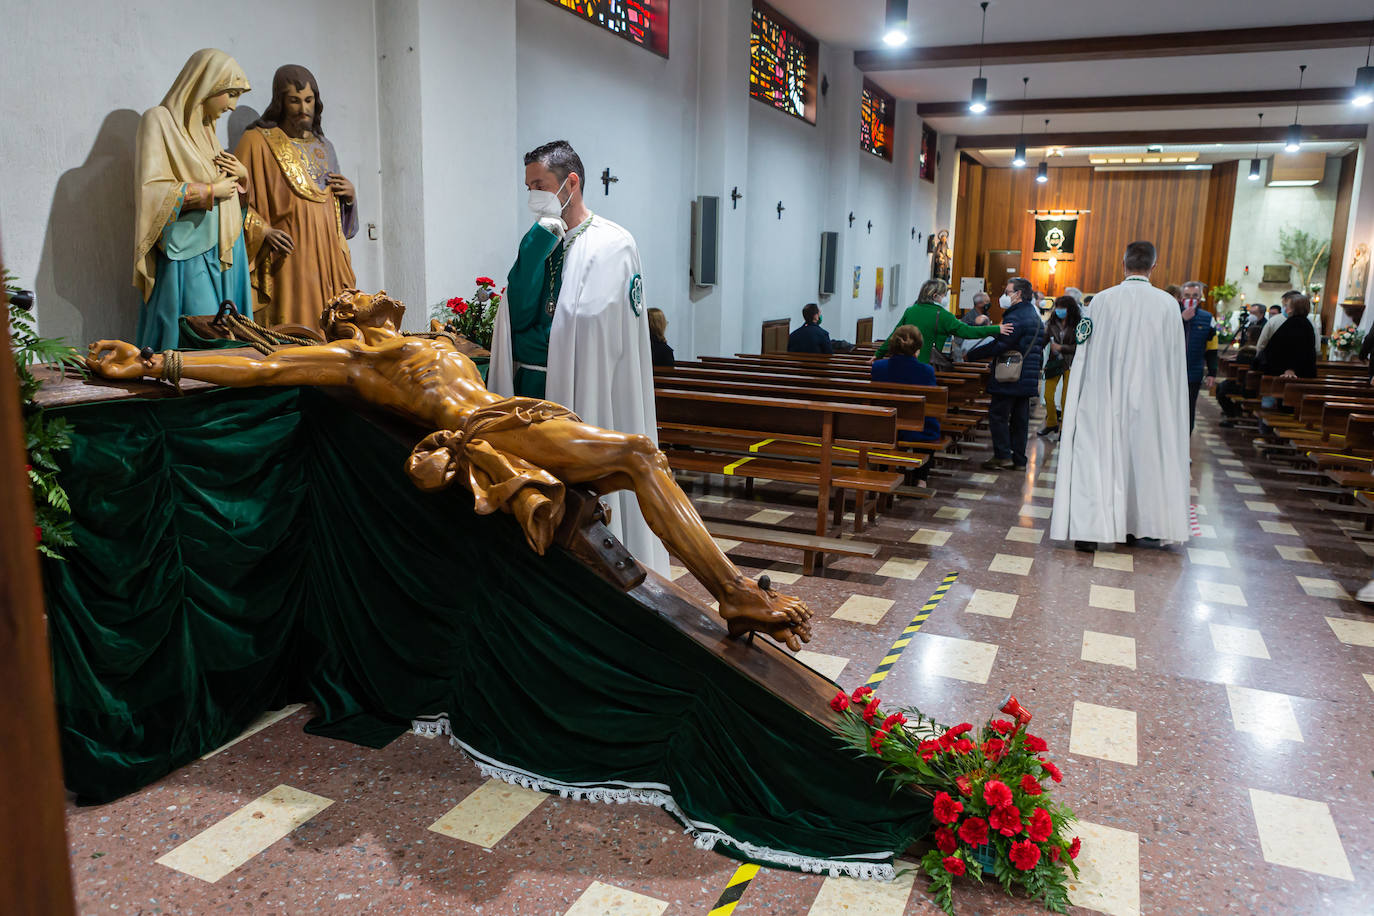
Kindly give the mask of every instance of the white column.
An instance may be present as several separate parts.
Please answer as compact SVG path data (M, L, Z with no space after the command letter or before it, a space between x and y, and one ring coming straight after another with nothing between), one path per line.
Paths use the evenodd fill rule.
M522 173L515 140L515 9L507 0L376 0L380 140L384 196L382 233L387 290L407 303L407 328L425 327L430 306L448 297L470 295L477 275L489 275L501 286L514 255Z
M748 194L749 97L748 83L751 4L746 0L701 0L696 132L696 194L721 196L721 248L719 284L711 288L695 289L691 295L692 318L683 332L691 334L687 340L677 338L678 356L725 355L757 349L757 341L744 340L744 294L746 251L746 210L730 201L731 190L738 188L741 194Z
M378 68L378 120L382 198L380 234L383 256L384 289L408 305L407 325L415 328L424 311L424 182L422 148L423 138L421 107L419 103L421 87L419 13L420 0L378 0L375 7Z

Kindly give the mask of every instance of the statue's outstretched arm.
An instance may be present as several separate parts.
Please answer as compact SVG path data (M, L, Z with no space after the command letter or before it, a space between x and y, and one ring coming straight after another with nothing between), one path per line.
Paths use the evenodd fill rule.
M135 345L121 341L100 340L90 345L86 361L92 371L103 377L132 380L150 377L175 381L180 378L195 379L230 387L281 386L305 385L320 386L343 386L349 384L362 363L363 355L355 345L342 343L286 348L264 357L246 357L221 350L157 353L144 357Z

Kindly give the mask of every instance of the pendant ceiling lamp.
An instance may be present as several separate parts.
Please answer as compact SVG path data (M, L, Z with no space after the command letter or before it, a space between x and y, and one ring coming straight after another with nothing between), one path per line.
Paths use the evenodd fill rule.
M1051 119L1046 118L1045 122L1046 145L1042 160L1037 169L1036 182L1043 184L1048 181L1048 172L1047 161L1049 149L1048 144L1048 127Z
M1285 150L1290 153L1300 151L1302 130L1298 117L1300 110L1300 98L1295 104L1294 122L1288 127ZM1300 93L1307 64L1302 64L1300 68L1300 77L1298 87Z
M899 47L905 45L909 39L908 8L908 0L887 0L883 42L890 47Z
M1023 77L1023 109L1021 115L1019 132L1020 136L1012 163L1013 167L1020 168L1026 166L1026 141L1024 133L1024 106L1027 96L1029 77Z
M987 90L988 82L986 78L982 76L983 58L983 49L985 38L987 9L989 4L988 0L984 0L981 4L982 14L982 30L980 36L980 59L978 76L973 80L969 110L974 113L983 113L987 107Z
M1374 66L1371 66L1370 55L1371 51L1374 47L1374 25L1372 23L1370 37L1367 46L1366 61L1365 65L1357 69L1354 89L1351 99L1351 103L1361 107L1366 106L1374 102Z
M1258 136L1262 136L1262 125L1263 113L1258 114L1259 131L1257 138L1255 156L1251 159L1248 180L1255 181L1260 179L1261 175L1261 161L1259 157L1259 143Z

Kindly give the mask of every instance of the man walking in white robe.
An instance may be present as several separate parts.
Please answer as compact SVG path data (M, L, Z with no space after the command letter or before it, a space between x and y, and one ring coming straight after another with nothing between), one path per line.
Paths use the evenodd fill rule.
M1186 349L1177 300L1148 281L1157 259L1154 244L1134 241L1127 247L1124 263L1126 280L1094 297L1091 319L1080 325L1078 350L1065 399L1050 537L1074 542L1080 550L1093 550L1097 544L1150 539L1166 542L1185 542L1189 537L1189 451Z
M527 234L508 279L509 294L495 321L488 387L497 394L538 396L570 408L586 423L627 434L639 434L658 442L650 344L637 245L628 230L586 209L581 193L585 176L580 158L565 141L554 141L526 154L525 164L531 209L537 220ZM668 552L649 528L631 491L621 491L601 497L611 510L610 529L644 566L668 574Z

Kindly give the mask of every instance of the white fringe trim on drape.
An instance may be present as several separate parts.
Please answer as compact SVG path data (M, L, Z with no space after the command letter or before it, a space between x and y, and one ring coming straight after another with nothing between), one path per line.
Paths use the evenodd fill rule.
M485 756L452 734L450 723L446 716L413 720L412 726L415 734L425 737L449 736L451 745L461 750L476 764L483 776L534 790L556 794L569 799L604 803L652 805L664 809L681 823L698 848L711 851L718 844L728 845L752 861L795 869L805 872L870 880L890 881L895 879L895 867L889 862L895 853L864 853L838 859L819 859L756 845L733 837L714 825L691 819L675 802L666 784L612 781L595 783L566 783L526 771Z

